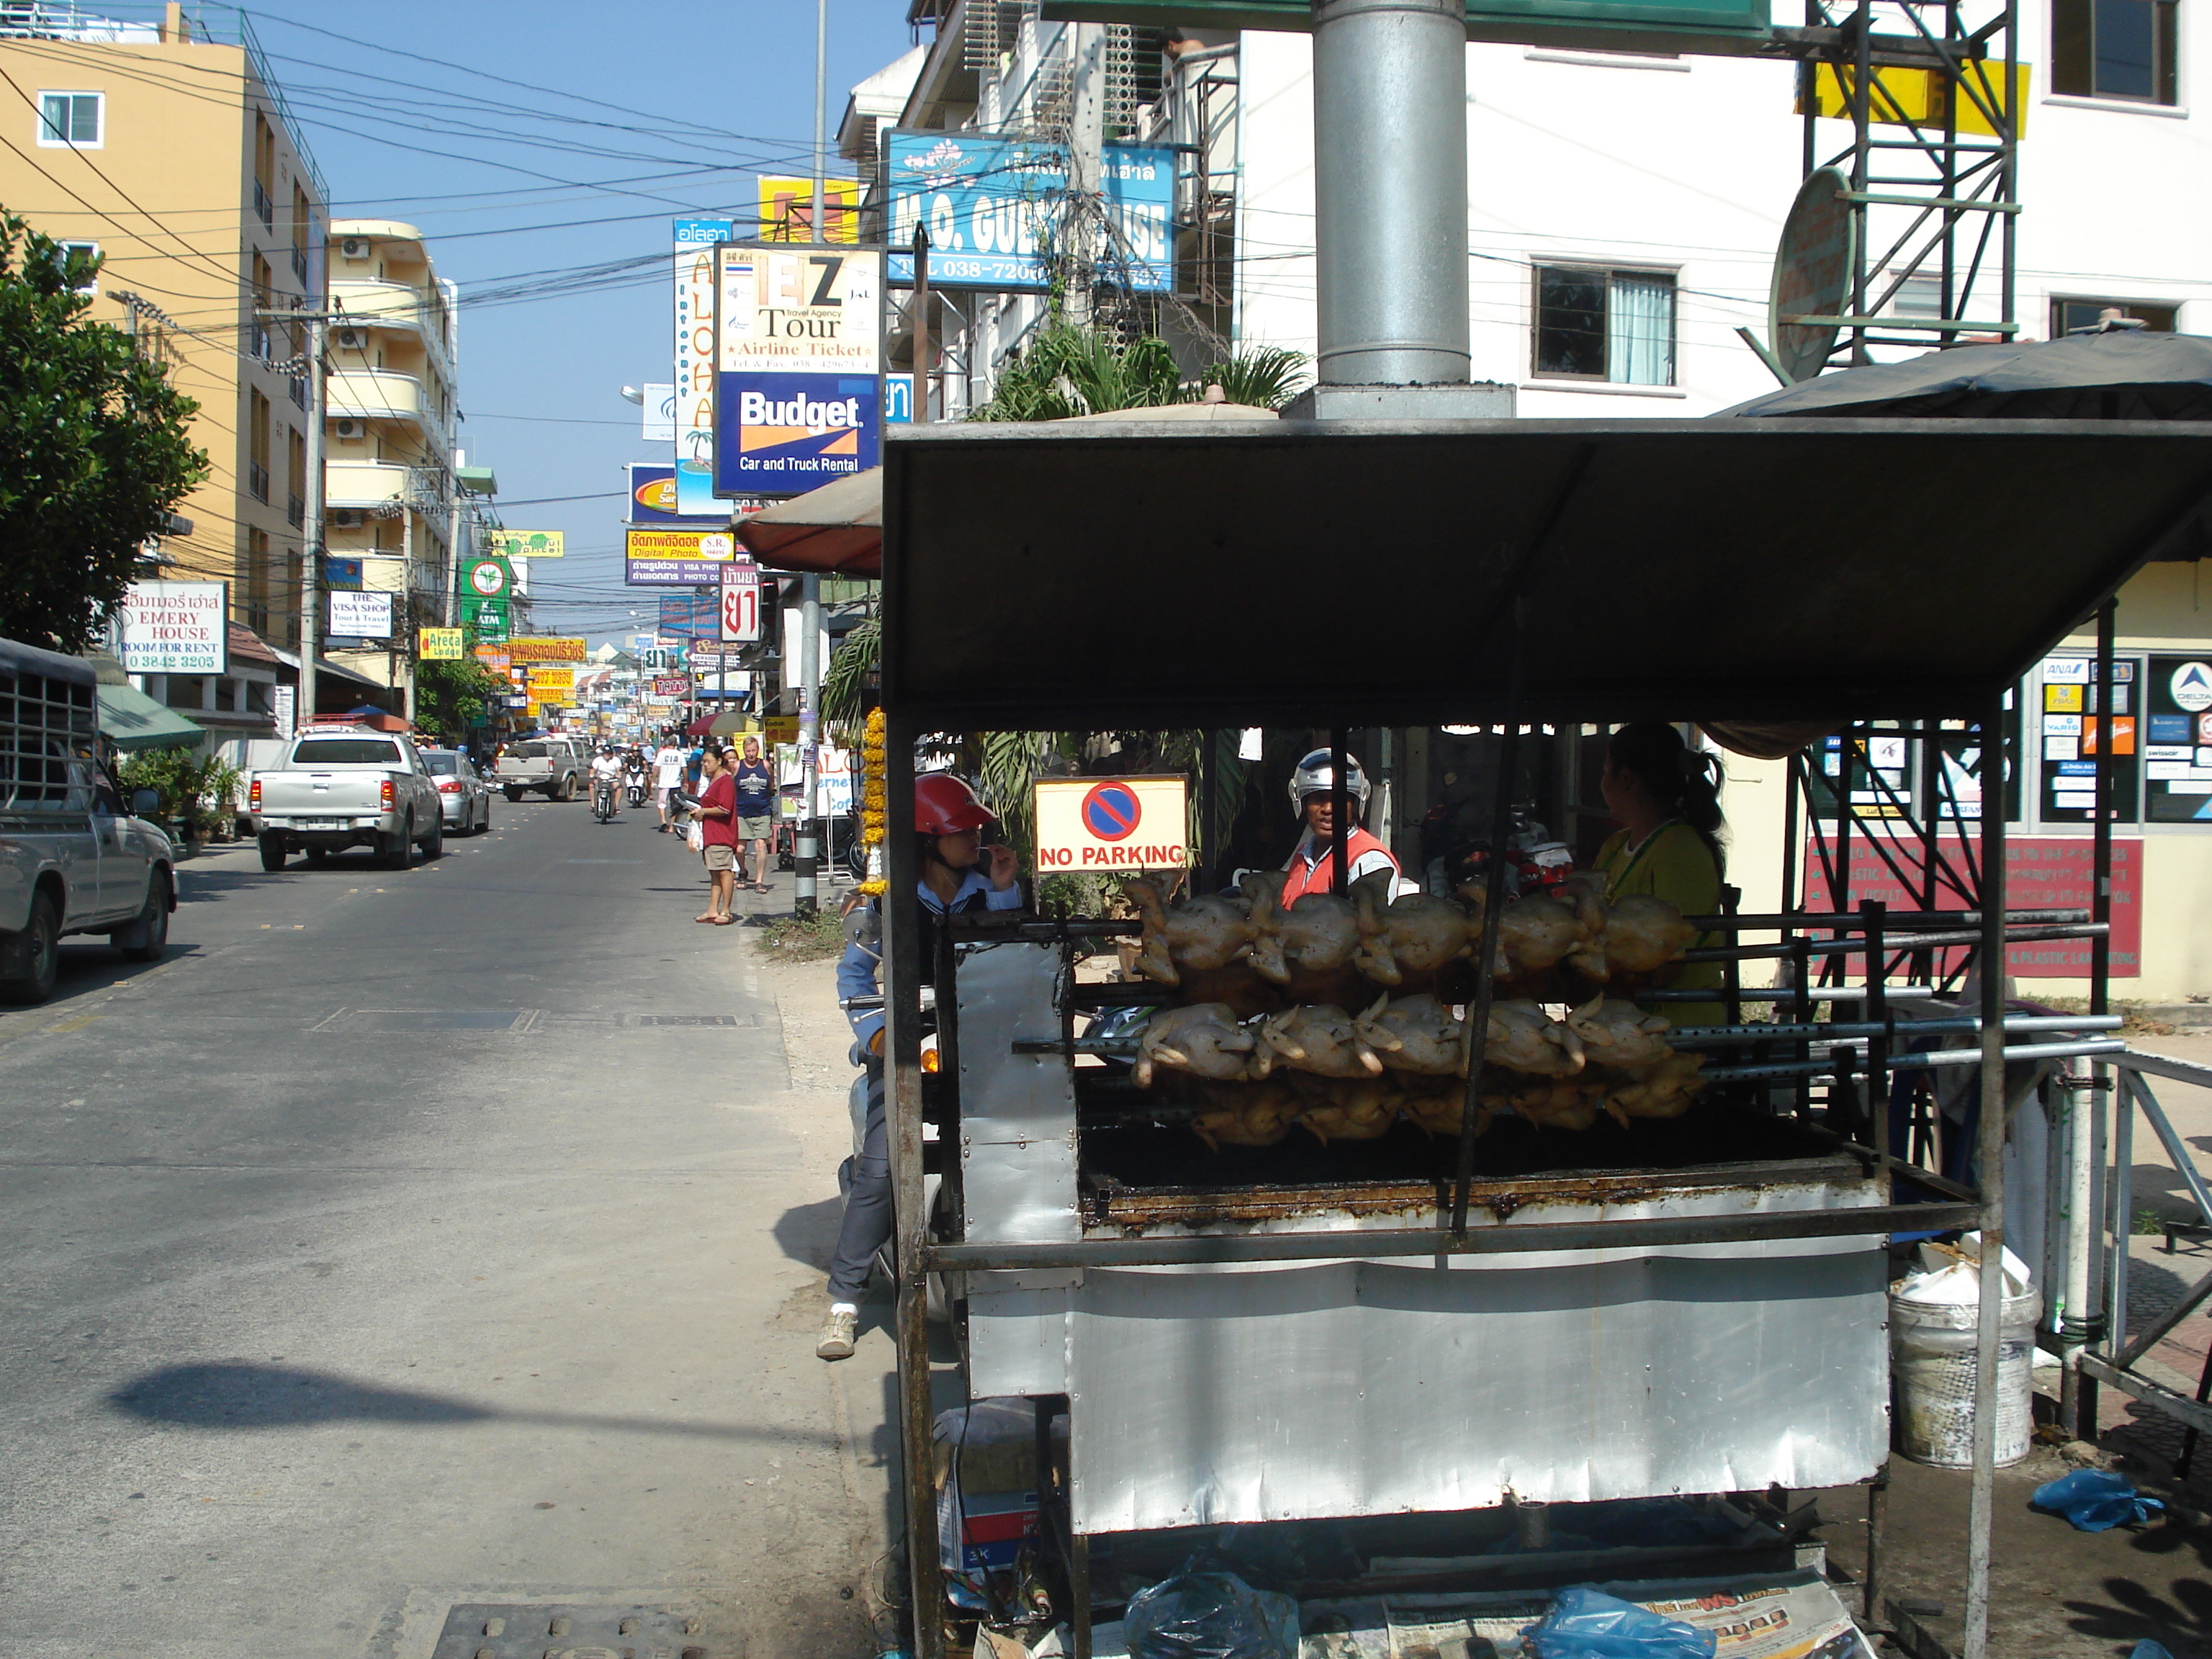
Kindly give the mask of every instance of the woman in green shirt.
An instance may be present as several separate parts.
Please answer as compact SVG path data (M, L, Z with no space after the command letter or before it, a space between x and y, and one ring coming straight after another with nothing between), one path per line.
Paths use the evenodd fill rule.
M1724 858L1720 836L1725 823L1717 798L1723 775L1714 756L1689 748L1675 727L1661 722L1639 722L1620 727L1610 738L1601 788L1608 812L1625 827L1604 843L1594 868L1607 878L1608 901L1641 894L1671 902L1686 915L1711 915L1720 912ZM1665 988L1718 988L1725 982L1722 963L1678 963L1658 981ZM1722 1002L1660 1003L1650 1008L1678 1026L1718 1024L1726 1018ZM1708 945L1711 936L1701 935L1694 945Z

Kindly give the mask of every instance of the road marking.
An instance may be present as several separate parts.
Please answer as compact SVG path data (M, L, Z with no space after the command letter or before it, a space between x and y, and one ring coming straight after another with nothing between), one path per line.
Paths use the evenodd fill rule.
M46 1028L50 1034L60 1035L71 1033L84 1029L101 1016L96 1014L86 1014L64 1020Z

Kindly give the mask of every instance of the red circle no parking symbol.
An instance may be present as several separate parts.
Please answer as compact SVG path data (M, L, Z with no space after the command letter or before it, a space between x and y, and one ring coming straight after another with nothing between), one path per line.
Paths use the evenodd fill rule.
M1140 822L1143 810L1134 791L1124 783L1111 781L1095 786L1085 797L1080 810L1082 819L1089 832L1101 841L1120 842L1133 833Z

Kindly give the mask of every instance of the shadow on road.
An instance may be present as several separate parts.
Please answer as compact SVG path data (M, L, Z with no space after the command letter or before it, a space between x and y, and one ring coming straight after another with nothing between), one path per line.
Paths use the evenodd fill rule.
M161 961L143 963L129 961L106 942L95 937L72 936L61 940L57 988L52 996L41 1005L0 1004L0 1013L49 1012L73 998L111 989L166 965L175 964L204 953L198 946L173 939Z
M830 1267L842 1213L842 1197L793 1207L784 1212L773 1225L773 1234L787 1257L826 1273Z
M427 1425L503 1422L597 1431L617 1431L836 1445L838 1437L830 1432L684 1419L508 1409L423 1391L389 1389L326 1373L234 1361L169 1366L140 1376L106 1397L111 1407L141 1419L191 1428L231 1431L297 1427L337 1422L383 1422Z

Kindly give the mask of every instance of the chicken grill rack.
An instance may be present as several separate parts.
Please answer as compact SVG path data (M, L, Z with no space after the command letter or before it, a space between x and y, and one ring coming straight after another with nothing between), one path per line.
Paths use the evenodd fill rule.
M1982 1060L1978 1039L1984 1022L1924 984L1889 981L1891 962L1935 947L1980 943L1980 911L1895 911L1871 900L1850 911L1716 915L1686 919L1703 936L1733 935L1738 942L1686 951L1680 960L1729 964L1723 988L1630 992L1636 1002L1723 1002L1727 1024L1674 1028L1664 1035L1671 1048L1709 1056L1698 1076L1712 1091L1691 1109L1697 1133L1670 1134L1674 1120L1639 1121L1636 1132L1533 1132L1519 1122L1489 1127L1461 1171L1447 1170L1441 1206L1455 1218L1464 1216L1476 1185L1502 1176L1598 1167L1682 1170L1716 1160L1711 1130L1721 1120L1748 1133L1761 1115L1821 1122L1867 1164L1963 1200L1972 1192L1892 1152L1887 1109L1892 1076L1933 1074ZM1437 1176L1441 1142L1403 1122L1371 1141L1245 1149L1243 1158L1168 1157L1126 1133L1148 1125L1183 1129L1203 1109L1190 1101L1136 1087L1121 1066L1135 1057L1135 1036L1086 1037L1075 1034L1080 1014L1115 1007L1172 1006L1179 994L1156 983L1075 983L1076 956L1139 933L1136 921L1003 922L985 915L957 918L947 935L947 969L952 939L1018 939L1061 946L1065 967L1060 1034L1017 1039L1011 1052L1102 1060L1074 1073L1086 1181L1097 1187L1153 1186L1204 1190L1319 1182L1347 1194L1376 1181L1424 1181ZM2119 1052L2119 1016L2011 1012L2003 1017L2005 1063L2014 1065ZM2002 919L2004 943L2103 937L2109 929L2081 908L2009 911ZM1778 988L1743 988L1738 964L1767 958L1791 962L1794 982ZM1867 975L1855 987L1808 983L1818 959L1861 957ZM1772 1004L1771 1019L1746 1023L1744 1004ZM1483 1067L1476 1057L1468 1099L1478 1098ZM1741 942L1751 933L1783 934L1778 942ZM1125 1164L1147 1171L1152 1179L1131 1179ZM1814 1089L1827 1091L1816 1120ZM1485 1155L1492 1136L1504 1156Z

